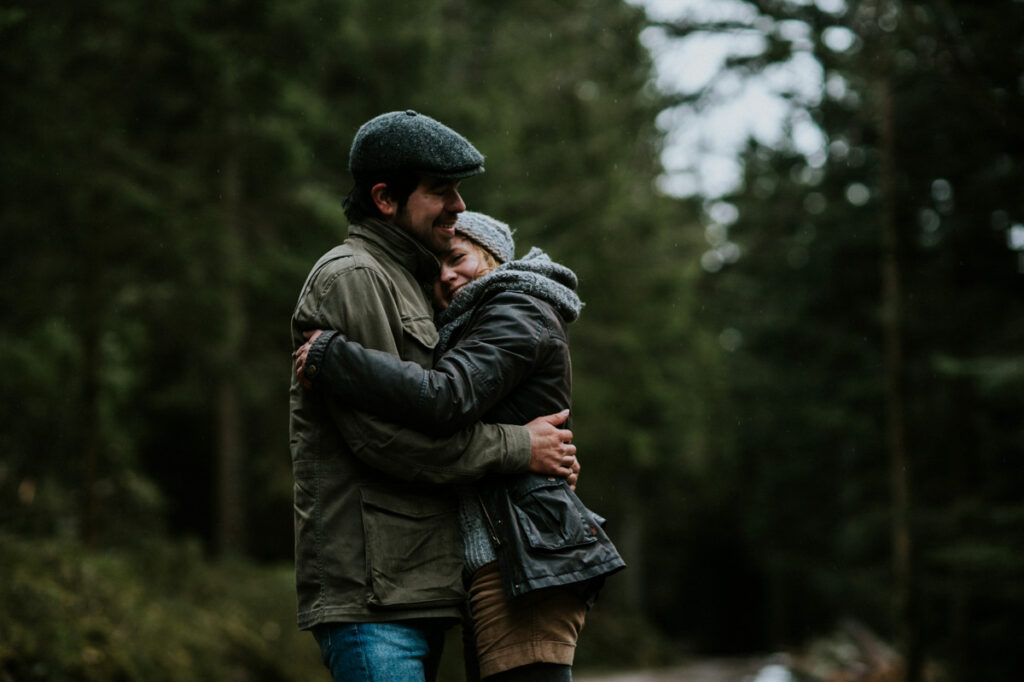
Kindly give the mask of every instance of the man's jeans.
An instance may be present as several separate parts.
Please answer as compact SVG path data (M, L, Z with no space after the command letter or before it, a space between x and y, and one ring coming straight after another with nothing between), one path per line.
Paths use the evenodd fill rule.
M442 619L385 623L358 623L326 624L315 627L313 633L320 647L324 664L330 671L335 682L435 682L444 642L445 632L452 622Z

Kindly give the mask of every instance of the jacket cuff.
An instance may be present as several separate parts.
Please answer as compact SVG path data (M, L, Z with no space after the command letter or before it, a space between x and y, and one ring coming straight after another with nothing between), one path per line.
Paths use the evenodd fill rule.
M323 372L323 366L324 360L329 344L339 333L333 330L326 330L319 335L311 346L307 356L306 362L303 372L304 376L316 387L317 381Z
M529 470L531 458L531 445L529 432L525 426L507 425L502 425L506 432L508 448L502 473L522 473Z

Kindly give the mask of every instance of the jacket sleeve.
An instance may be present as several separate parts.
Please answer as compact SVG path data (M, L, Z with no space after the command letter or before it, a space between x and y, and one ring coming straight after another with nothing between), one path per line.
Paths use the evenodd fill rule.
M432 370L390 354L366 348L348 339L342 333L326 332L311 349L309 361L317 367L316 384L347 404L380 416L392 415L404 425L429 433L452 434L475 423L527 376L535 365L547 331L544 317L529 296L504 292L487 301L477 312L467 331L455 346L441 356Z
M479 478L488 473L511 473L527 471L530 459L530 439L528 431L522 426L473 423L444 437L437 437L396 424L386 416L399 413L401 406L396 404L382 411L384 419L339 400L334 396L324 395L331 416L353 454L374 468L402 479L435 483L465 482ZM302 329L334 327L351 330L361 338L377 345L380 353L400 362L393 332L384 321L387 317L367 311L397 305L387 291L387 284L370 269L353 269L323 284L321 300L307 319L296 318L294 338L298 344Z
M436 437L391 423L365 412L347 409L334 410L335 420L353 454L376 469L403 480L436 484L463 483L474 481L489 473L504 474L527 472L530 460L530 435L523 426L478 423L446 437Z

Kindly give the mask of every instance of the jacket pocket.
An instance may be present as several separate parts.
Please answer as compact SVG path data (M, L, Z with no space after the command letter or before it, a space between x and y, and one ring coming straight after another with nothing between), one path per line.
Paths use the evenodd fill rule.
M405 494L371 488L362 488L362 514L366 543L367 572L370 582L369 603L374 606L389 608L416 606L421 607L461 603L464 597L462 585L462 549L458 526L456 500Z
M598 540L595 522L590 513L562 479L534 476L529 476L509 491L513 509L519 528L530 546L535 549L553 551L594 543Z
M404 335L413 341L427 351L432 353L438 342L438 334L434 321L429 318L407 316L403 314L401 323Z

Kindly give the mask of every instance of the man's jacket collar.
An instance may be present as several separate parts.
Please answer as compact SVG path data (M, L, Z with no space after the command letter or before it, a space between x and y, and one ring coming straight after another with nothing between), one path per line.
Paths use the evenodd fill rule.
M349 235L370 242L384 251L415 276L417 280L425 283L433 281L439 274L440 264L436 256L425 247L406 230L396 225L377 218L370 218L349 226Z

